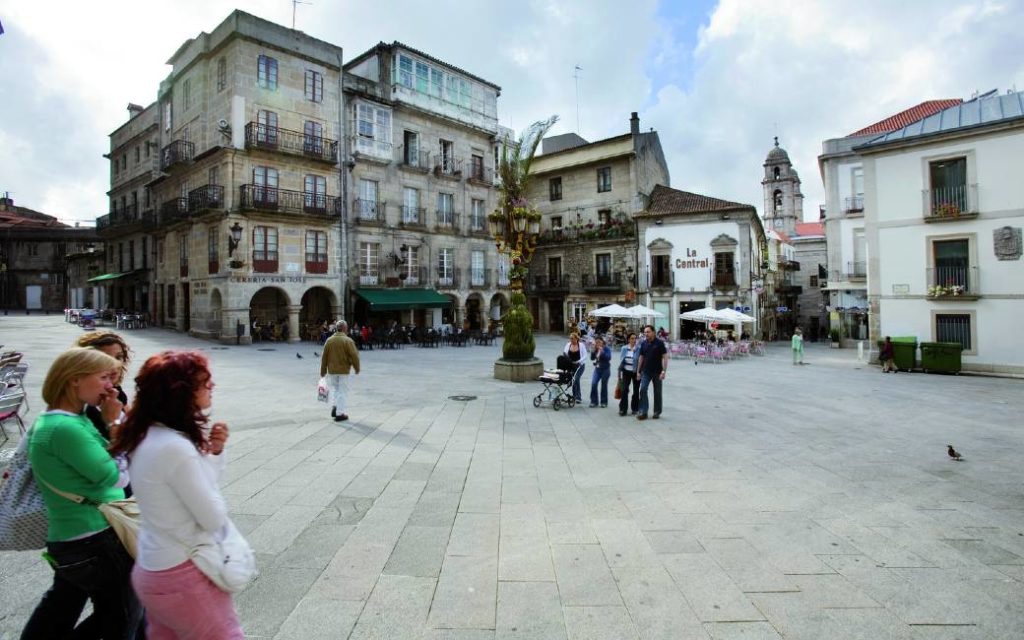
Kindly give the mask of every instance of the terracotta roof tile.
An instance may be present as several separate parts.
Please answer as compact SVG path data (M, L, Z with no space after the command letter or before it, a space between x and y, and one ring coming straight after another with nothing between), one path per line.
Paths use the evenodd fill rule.
M660 215L686 213L699 213L703 212L742 209L754 209L751 205L732 202L698 194L674 189L661 185L656 185L651 194L649 204L644 213L638 215Z
M795 230L797 236L825 236L824 224L820 222L805 222L803 223L796 223Z
M916 122L947 108L960 104L963 100L957 99L942 99L926 101L852 133L846 137L852 137L873 134L881 134L898 130L909 124Z

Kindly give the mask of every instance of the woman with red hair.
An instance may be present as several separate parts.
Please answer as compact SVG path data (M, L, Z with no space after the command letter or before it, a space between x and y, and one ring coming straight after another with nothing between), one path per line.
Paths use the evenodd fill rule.
M228 436L228 426L221 421L207 427L214 385L206 358L200 353L166 351L148 358L137 375L135 400L110 450L130 455L129 469L141 514L138 554L131 581L146 611L147 637L151 640L178 638L229 640L244 637L229 593L220 590L190 559L190 549L221 540L229 522L226 504L218 487L225 466L224 446Z

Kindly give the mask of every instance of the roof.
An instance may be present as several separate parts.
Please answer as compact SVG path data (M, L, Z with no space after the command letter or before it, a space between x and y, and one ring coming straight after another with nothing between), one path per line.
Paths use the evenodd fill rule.
M845 137L853 137L872 134L880 134L894 131L921 120L942 110L961 103L961 99L942 99L926 101L884 119L850 134Z
M24 229L65 228L71 227L51 216L23 207L5 204L4 209L0 210L0 228L13 229L11 228Z
M398 41L394 41L389 44L382 41L372 48L358 55L343 65L347 69L382 50L397 48L403 49L434 63L444 66L477 81L493 88L500 94L502 90L500 86L471 73L452 64L439 59L424 52L404 44Z
M823 223L819 222L797 222L795 228L796 236L824 236L825 232Z
M792 242L788 235L785 232L777 230L769 230L768 234L770 238L773 234L779 240L787 244L792 244Z
M776 163L789 163L790 159L786 150L780 147L778 141L778 137L775 135L773 148L768 152L765 164Z
M660 184L655 186L651 194L648 206L639 216L652 216L685 213L697 213L743 209L756 210L752 205L731 202L699 194L678 190Z
M1001 95L994 91L966 102L958 103L918 121L880 136L861 146L856 149L868 149L890 143L923 138L946 133L1013 121L1024 120L1024 92L1009 92Z

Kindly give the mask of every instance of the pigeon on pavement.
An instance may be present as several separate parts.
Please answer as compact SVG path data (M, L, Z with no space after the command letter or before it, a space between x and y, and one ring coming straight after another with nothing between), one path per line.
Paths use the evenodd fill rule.
M961 454L955 450L952 444L948 444L947 453L949 457L955 461L960 461L963 459Z
M296 353L296 357L299 359L302 359L302 356L298 353Z
M314 357L318 357L321 355L317 352L314 352Z

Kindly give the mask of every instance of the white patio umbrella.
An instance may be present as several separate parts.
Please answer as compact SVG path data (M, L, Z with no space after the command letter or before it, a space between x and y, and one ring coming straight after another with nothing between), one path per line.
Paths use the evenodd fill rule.
M729 308L718 310L716 320L721 323L734 325L738 326L745 323L752 323L756 320L751 316Z
M638 318L638 319L651 317L658 318L665 317L665 314L661 312L646 306L639 304L628 308L626 310L631 318Z
M628 309L617 304L611 304L593 311L588 314L596 317L619 318L625 318L632 317L630 314Z
M716 320L718 311L710 307L707 307L691 311L680 314L680 318L687 320L698 322L710 322Z

